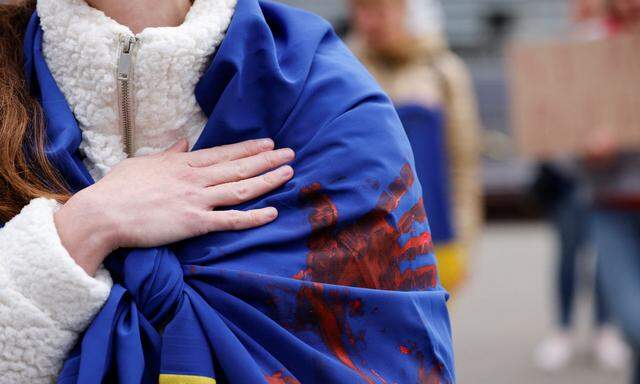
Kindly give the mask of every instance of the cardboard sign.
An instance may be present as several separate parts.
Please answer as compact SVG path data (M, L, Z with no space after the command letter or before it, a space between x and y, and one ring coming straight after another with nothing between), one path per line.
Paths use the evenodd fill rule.
M593 41L576 41L533 43L519 43L512 46L508 55L512 106L511 111L511 122L520 151L525 156L543 158L583 152L589 138L598 130L607 130L612 137L623 149L640 150L640 37L625 36L613 39Z

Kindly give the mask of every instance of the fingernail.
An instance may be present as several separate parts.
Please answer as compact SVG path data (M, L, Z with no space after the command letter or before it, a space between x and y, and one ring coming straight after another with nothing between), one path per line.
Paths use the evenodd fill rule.
M281 158L285 160L289 160L293 159L295 155L294 151L289 148L285 148L287 149L282 149L280 150L280 154Z
M274 144L273 140L269 139L262 139L259 144L260 148L265 150L272 149L274 146Z
M293 168L290 166L285 166L280 168L279 173L284 177L290 177L293 173Z
M268 218L272 219L278 216L278 212L275 208L271 207L269 207L265 209L265 213Z

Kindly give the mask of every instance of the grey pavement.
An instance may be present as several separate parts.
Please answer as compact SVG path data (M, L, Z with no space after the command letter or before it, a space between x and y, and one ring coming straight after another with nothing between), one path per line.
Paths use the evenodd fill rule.
M471 278L450 305L454 335L458 384L627 384L627 373L612 373L600 371L589 352L590 340L590 304L585 294L579 307L578 334L580 353L571 365L560 373L546 374L537 370L531 362L531 353L539 341L550 331L552 322L552 306L551 289L553 281L552 269L554 240L550 229L543 224L529 223L510 223L487 226L472 265Z

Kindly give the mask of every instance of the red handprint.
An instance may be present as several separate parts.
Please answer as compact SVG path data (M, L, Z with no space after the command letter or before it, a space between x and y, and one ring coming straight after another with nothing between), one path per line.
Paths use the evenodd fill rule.
M343 364L357 372L368 383L375 383L373 377L379 378L377 372L372 371L373 378L364 373L354 362L348 353L343 340L354 346L358 339L351 330L346 318L347 314L357 316L362 309L360 300L345 301L339 294L325 292L325 284L340 286L399 291L423 290L435 287L437 283L437 270L433 264L413 268L411 264L418 256L431 253L433 248L430 234L426 229L426 213L421 199L397 220L393 218L402 200L416 180L412 169L407 163L402 169L399 176L382 193L375 208L354 222L343 226L338 225L339 211L329 196L323 193L321 184L315 183L303 189L301 193L301 200L313 208L308 218L313 230L308 240L309 251L305 269L298 272L294 277L298 279L313 282L302 287L297 295L297 329L312 323L316 326L324 343ZM436 368L427 373L422 361L419 367L420 383L436 384L440 382L440 370ZM401 235L413 235L401 245ZM416 227L423 231L415 236Z

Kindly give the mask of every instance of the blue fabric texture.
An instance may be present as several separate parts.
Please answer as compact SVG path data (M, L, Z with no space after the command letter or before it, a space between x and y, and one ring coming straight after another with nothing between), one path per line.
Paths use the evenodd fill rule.
M397 111L413 150L415 161L415 170L422 187L424 203L431 229L432 239L435 245L442 245L454 241L455 235L451 202L450 182L449 177L450 172L445 131L445 119L444 112L440 109L432 109L416 104L397 105Z
M393 105L325 22L314 15L274 3L240 0L227 35L196 89L197 101L210 119L193 150L262 137L272 137L279 147L292 147L297 153L295 178L281 189L239 207L243 209L274 206L281 212L277 222L257 229L210 234L163 247L148 249L119 249L105 262L116 282L108 300L65 363L58 384L118 382L124 384L157 383L159 373L215 377L218 383L447 383L455 382L446 293L438 283L430 233L423 207L421 188L415 178L412 152ZM49 71L41 52L42 32L37 15L33 15L26 39L26 74L45 111L48 136L47 155L75 191L94 183L84 166L78 147L82 135L69 107Z

